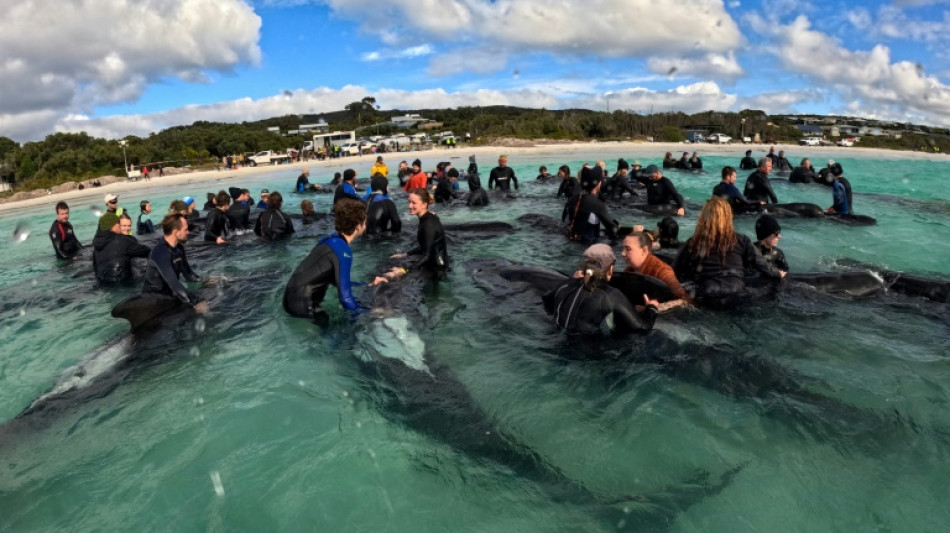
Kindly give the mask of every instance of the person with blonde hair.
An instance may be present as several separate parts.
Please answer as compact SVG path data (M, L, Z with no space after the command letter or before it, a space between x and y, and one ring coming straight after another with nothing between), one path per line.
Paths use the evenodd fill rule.
M696 300L702 304L727 307L748 299L744 278L746 269L756 270L768 278L779 279L787 274L769 265L747 236L735 232L733 225L733 212L728 202L718 197L712 197L705 204L699 216L693 236L688 239L673 262L673 268L677 278L682 281L692 281L696 283Z

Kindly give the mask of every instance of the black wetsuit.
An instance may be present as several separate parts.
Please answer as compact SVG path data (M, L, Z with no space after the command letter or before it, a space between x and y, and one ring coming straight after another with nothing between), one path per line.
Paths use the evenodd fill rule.
M684 156L679 159L676 164L676 168L682 170L690 170L691 167L688 156Z
M676 160L672 159L672 157L668 158L664 158L662 165L662 169L667 169L676 168L677 164Z
M303 173L297 178L296 187L296 191L299 193L305 192L307 189L311 188L307 174Z
M743 193L747 199L753 202L765 202L778 203L777 197L772 188L767 174L758 169L748 177Z
M578 241L588 245L596 243L600 240L600 226L603 225L608 238L612 241L617 240L617 222L613 219L604 203L593 194L585 192L576 195L569 200L562 215L562 221L569 223L569 239Z
M180 242L176 247L170 246L166 239L162 238L158 242L149 255L146 267L142 293L156 293L169 295L178 298L181 302L192 306L198 302L197 295L187 290L178 278L182 275L188 281L196 282L200 279L191 268L187 260L184 248Z
M291 218L278 209L268 208L265 212L261 214L254 229L256 234L268 240L274 240L288 237L295 232Z
M439 277L444 276L445 271L448 267L448 257L444 229L437 215L431 212L426 212L419 220L419 227L417 233L418 246L407 252L407 256L420 255L422 257L406 268L411 269L427 268Z
M776 269L788 272L789 268L784 252L779 247L768 247L760 242L756 242L754 245L769 265Z
M283 306L286 312L292 316L310 318L322 313L321 306L327 290L331 284L338 288L340 301L346 310L358 313L365 309L355 300L351 289L353 285L363 285L349 281L352 262L352 251L343 237L335 233L322 239L294 271L285 289L283 300Z
M437 180L437 185L434 194L434 200L439 203L450 203L456 199L456 194L453 190L451 180L447 177L443 176Z
M217 208L213 208L206 217L204 240L210 242L216 242L218 237L225 238L229 235L228 220L225 212Z
M489 190L494 189L497 183L498 190L508 191L513 183L515 190L518 190L518 185L514 170L510 167L495 167L490 173L488 184Z
M754 270L769 278L780 279L780 273L765 260L747 236L737 233L735 246L723 257L715 249L707 257L697 257L690 253L688 241L681 249L673 263L674 272L680 281L696 281L696 298L703 302L719 306L728 306L739 303L748 298L744 279L746 270Z
M672 182L667 177L661 177L658 181L650 180L646 183L647 199L648 205L661 205L674 204L679 208L685 208L685 204L683 198L677 191Z
M412 172L408 169L399 169L397 173L397 177L399 181L400 187L404 186Z
M137 235L145 235L150 234L155 232L154 225L148 214L144 213L140 213L137 219ZM143 216L145 218L143 221Z
M56 255L59 259L71 259L77 255L82 247L74 233L73 226L68 221L60 223L57 219L52 225L49 233Z
M752 170L757 169L758 165L756 161L753 157L749 156L745 156L740 162L739 169L742 170Z
M140 243L132 235L120 235L108 230L98 230L93 241L93 266L97 280L101 282L112 283L131 281L133 276L131 259L137 257L148 257L151 248Z
M554 315L557 326L573 334L619 334L637 331L648 331L652 329L657 315L657 307L648 306L642 315L637 313L629 299L617 289L603 283L596 283L590 291L585 287L583 278L569 279L542 297L547 312Z
M252 208L248 202L236 201L226 213L227 217L230 222L232 229L237 230L245 230L250 228L249 215Z
M368 206L367 225L366 234L374 234L389 231L396 233L401 232L402 225L396 205L388 196L376 193L371 195L367 202Z
M482 188L477 172L475 173L470 173L468 177L468 183L470 191L467 201L467 206L485 206L489 205L489 199L487 193L484 188Z
M741 194L735 185L723 181L716 185L712 191L712 195L716 196L728 201L734 213L736 214L752 212L756 212L760 210L762 206L758 203L750 201Z
M335 189L333 203L334 205L340 200L344 198L349 198L361 201L363 200L356 191L354 186L347 182L343 182Z
M703 166L702 159L698 157L694 157L689 160L690 165L691 169L698 170L702 170Z
M792 170L792 167L790 163L787 158L783 157L777 157L774 161L774 166L777 172L788 172Z
M788 180L793 183L810 183L814 182L816 178L814 168L796 167L791 173Z
M560 198L562 195L569 199L583 191L582 190L579 182L576 177L569 177L562 180L557 193L556 198Z
M625 174L622 176L618 173L607 180L602 188L600 196L602 200L621 200L625 191L635 198L639 195L630 185Z

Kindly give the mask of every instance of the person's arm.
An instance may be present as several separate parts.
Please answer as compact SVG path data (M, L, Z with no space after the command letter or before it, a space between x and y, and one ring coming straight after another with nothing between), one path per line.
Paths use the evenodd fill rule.
M518 190L518 184L516 175L514 171L514 170L509 167L508 166L509 174L509 178L514 185L514 189Z
M769 197L772 204L778 203L777 197L774 192L769 180L767 176L762 176L761 184L765 190Z
M347 310L353 312L362 312L365 308L358 303L352 293L352 285L362 285L362 283L356 283L351 281L350 274L352 263L352 253L344 253L345 241L333 239L331 246L334 252L333 257L334 268L340 303Z
M672 182L668 179L664 179L664 187L668 196L673 198L676 205L679 209L685 209L685 205L683 197L679 194Z
M494 184L496 180L497 173L495 169L492 169L489 176L488 184L488 188L489 190L493 190L494 188Z
M293 224L293 220L288 216L287 216L282 213L282 217L284 222L284 232L287 234L291 234L295 233L295 229Z
M618 225L614 219L611 216L606 206L601 202L596 202L597 204L593 213L599 218L605 229L605 232L612 242L617 239L617 231Z
M421 254L423 256L408 268L413 270L421 268L431 260L436 255L436 240L439 224L434 220L430 220L423 225L419 240L419 246L412 251L408 252L411 255Z
M179 279L174 270L170 250L167 246L160 242L152 254L149 259L157 269L163 281L169 288L174 296L183 303L193 306L197 304L197 297L186 289ZM186 271L193 273L183 257L183 275Z
M63 250L65 232L60 224L55 221L51 227L49 235L51 239L57 257L61 259L68 259L68 254Z
M613 333L618 334L631 332L646 331L653 329L658 310L657 303L651 300L645 300L647 304L645 310L641 313L637 312L628 298L615 289L607 293L612 307L613 323Z
M774 278L784 278L785 272L779 270L772 266L762 255L759 251L751 242L748 238L739 238L739 245L743 247L742 253L744 268L753 268L766 276Z
M134 237L126 236L126 238L131 239L131 245L127 248L126 254L130 257L146 257L151 253L151 248L137 241Z
M681 248L673 262L672 266L674 274L678 280L690 281L695 279L695 268L694 261L688 253L687 250L688 246L684 244Z

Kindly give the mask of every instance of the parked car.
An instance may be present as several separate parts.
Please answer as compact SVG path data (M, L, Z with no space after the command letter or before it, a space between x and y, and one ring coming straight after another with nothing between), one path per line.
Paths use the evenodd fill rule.
M804 146L820 146L820 139L816 137L807 137L799 140L799 145Z
M340 154L343 156L351 156L360 155L360 142L351 142L349 143L345 143L340 146Z
M715 133L706 137L706 141L710 143L723 144L730 143L732 140L732 138L724 134L720 133Z
M852 147L854 144L854 140L849 138L845 139L842 139L837 142L837 146L846 147Z

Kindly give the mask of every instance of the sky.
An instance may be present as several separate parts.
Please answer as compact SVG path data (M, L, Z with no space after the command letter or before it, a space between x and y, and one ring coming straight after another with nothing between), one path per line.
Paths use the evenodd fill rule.
M33 0L15 2L0 20L0 135L21 142L40 140L55 132L84 132L97 137L143 136L197 121L242 122L292 114L319 113L343 109L346 104L373 95L381 109L448 108L463 106L506 105L546 109L581 108L639 113L762 110L771 113L835 114L950 127L950 0L501 0Z

